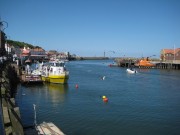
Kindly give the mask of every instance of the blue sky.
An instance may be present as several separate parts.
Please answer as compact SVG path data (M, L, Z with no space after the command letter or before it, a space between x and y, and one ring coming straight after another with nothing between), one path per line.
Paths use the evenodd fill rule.
M180 0L0 0L0 14L1 20L8 22L9 27L5 29L5 32L11 40L21 41L42 47L46 50L68 51L72 54L75 54L81 56L103 56L104 51L106 52L106 56L132 56L136 57L156 55L158 58L161 49L166 48L180 47ZM116 53L112 53L113 50Z

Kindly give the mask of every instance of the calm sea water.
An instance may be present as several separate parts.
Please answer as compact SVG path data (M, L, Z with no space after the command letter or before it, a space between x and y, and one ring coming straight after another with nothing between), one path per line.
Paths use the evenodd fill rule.
M36 104L37 118L37 123L46 122L51 121L61 128L64 133L68 135L179 135L180 133L180 71L173 71L153 69L138 69L139 74L127 74L125 68L113 67L107 66L113 62L109 60L105 61L92 61L73 61L66 64L66 66L70 73L69 83L67 85L51 84L18 86L18 92L16 96L16 103L20 108L22 120L25 126L33 125L34 112L33 109L33 104ZM103 95L107 96L109 100L109 103L104 103L102 99ZM103 76L106 76L105 80L99 79ZM79 88L75 88L76 84L78 84Z

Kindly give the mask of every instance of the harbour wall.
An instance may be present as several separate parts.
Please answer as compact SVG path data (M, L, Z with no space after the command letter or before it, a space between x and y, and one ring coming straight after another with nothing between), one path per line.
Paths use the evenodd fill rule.
M23 125L21 121L20 111L18 106L16 106L15 99L14 99L17 88L17 85L19 81L18 75L19 73L18 66L17 68L15 64L11 64L7 61L0 64L0 101L1 107L0 105L1 117L1 121L2 125L1 129L3 129L3 132L2 130L1 134L6 135L11 135L9 134L18 135L24 135Z
M72 61L73 60L106 60L110 58L107 57L73 57L70 59L68 59Z

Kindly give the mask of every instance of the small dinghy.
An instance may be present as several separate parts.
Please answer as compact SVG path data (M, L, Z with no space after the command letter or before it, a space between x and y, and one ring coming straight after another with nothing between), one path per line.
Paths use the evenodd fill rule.
M48 122L44 122L42 123L37 125L36 130L37 130L39 135L65 135L58 127L51 122L46 123Z
M126 71L128 71L126 72L132 74L137 73L137 71L133 69L128 68Z

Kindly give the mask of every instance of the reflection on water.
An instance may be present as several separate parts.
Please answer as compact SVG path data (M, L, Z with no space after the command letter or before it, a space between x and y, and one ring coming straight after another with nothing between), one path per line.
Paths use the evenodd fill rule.
M44 83L44 84L48 89L49 90L53 90L51 91L56 90L60 91L60 93L64 94L68 88L68 84L63 84L65 85L60 84L48 83Z
M16 96L16 100L17 104L20 108L20 110L22 121L24 125L24 126L28 126L33 125L34 119L34 115L33 104L37 105L36 106L37 112L37 121L41 122L46 121L44 118L45 117L53 115L54 112L57 112L58 106L59 105L63 105L67 98L68 88L68 84L65 85L48 83L43 83L45 84L20 85L18 87L18 92ZM50 121L52 120L47 120Z
M68 84L63 85L61 84L46 83L44 83L45 89L47 91L48 91L51 98L52 103L56 104L54 103L64 102L65 98L66 93L67 95L68 88Z

